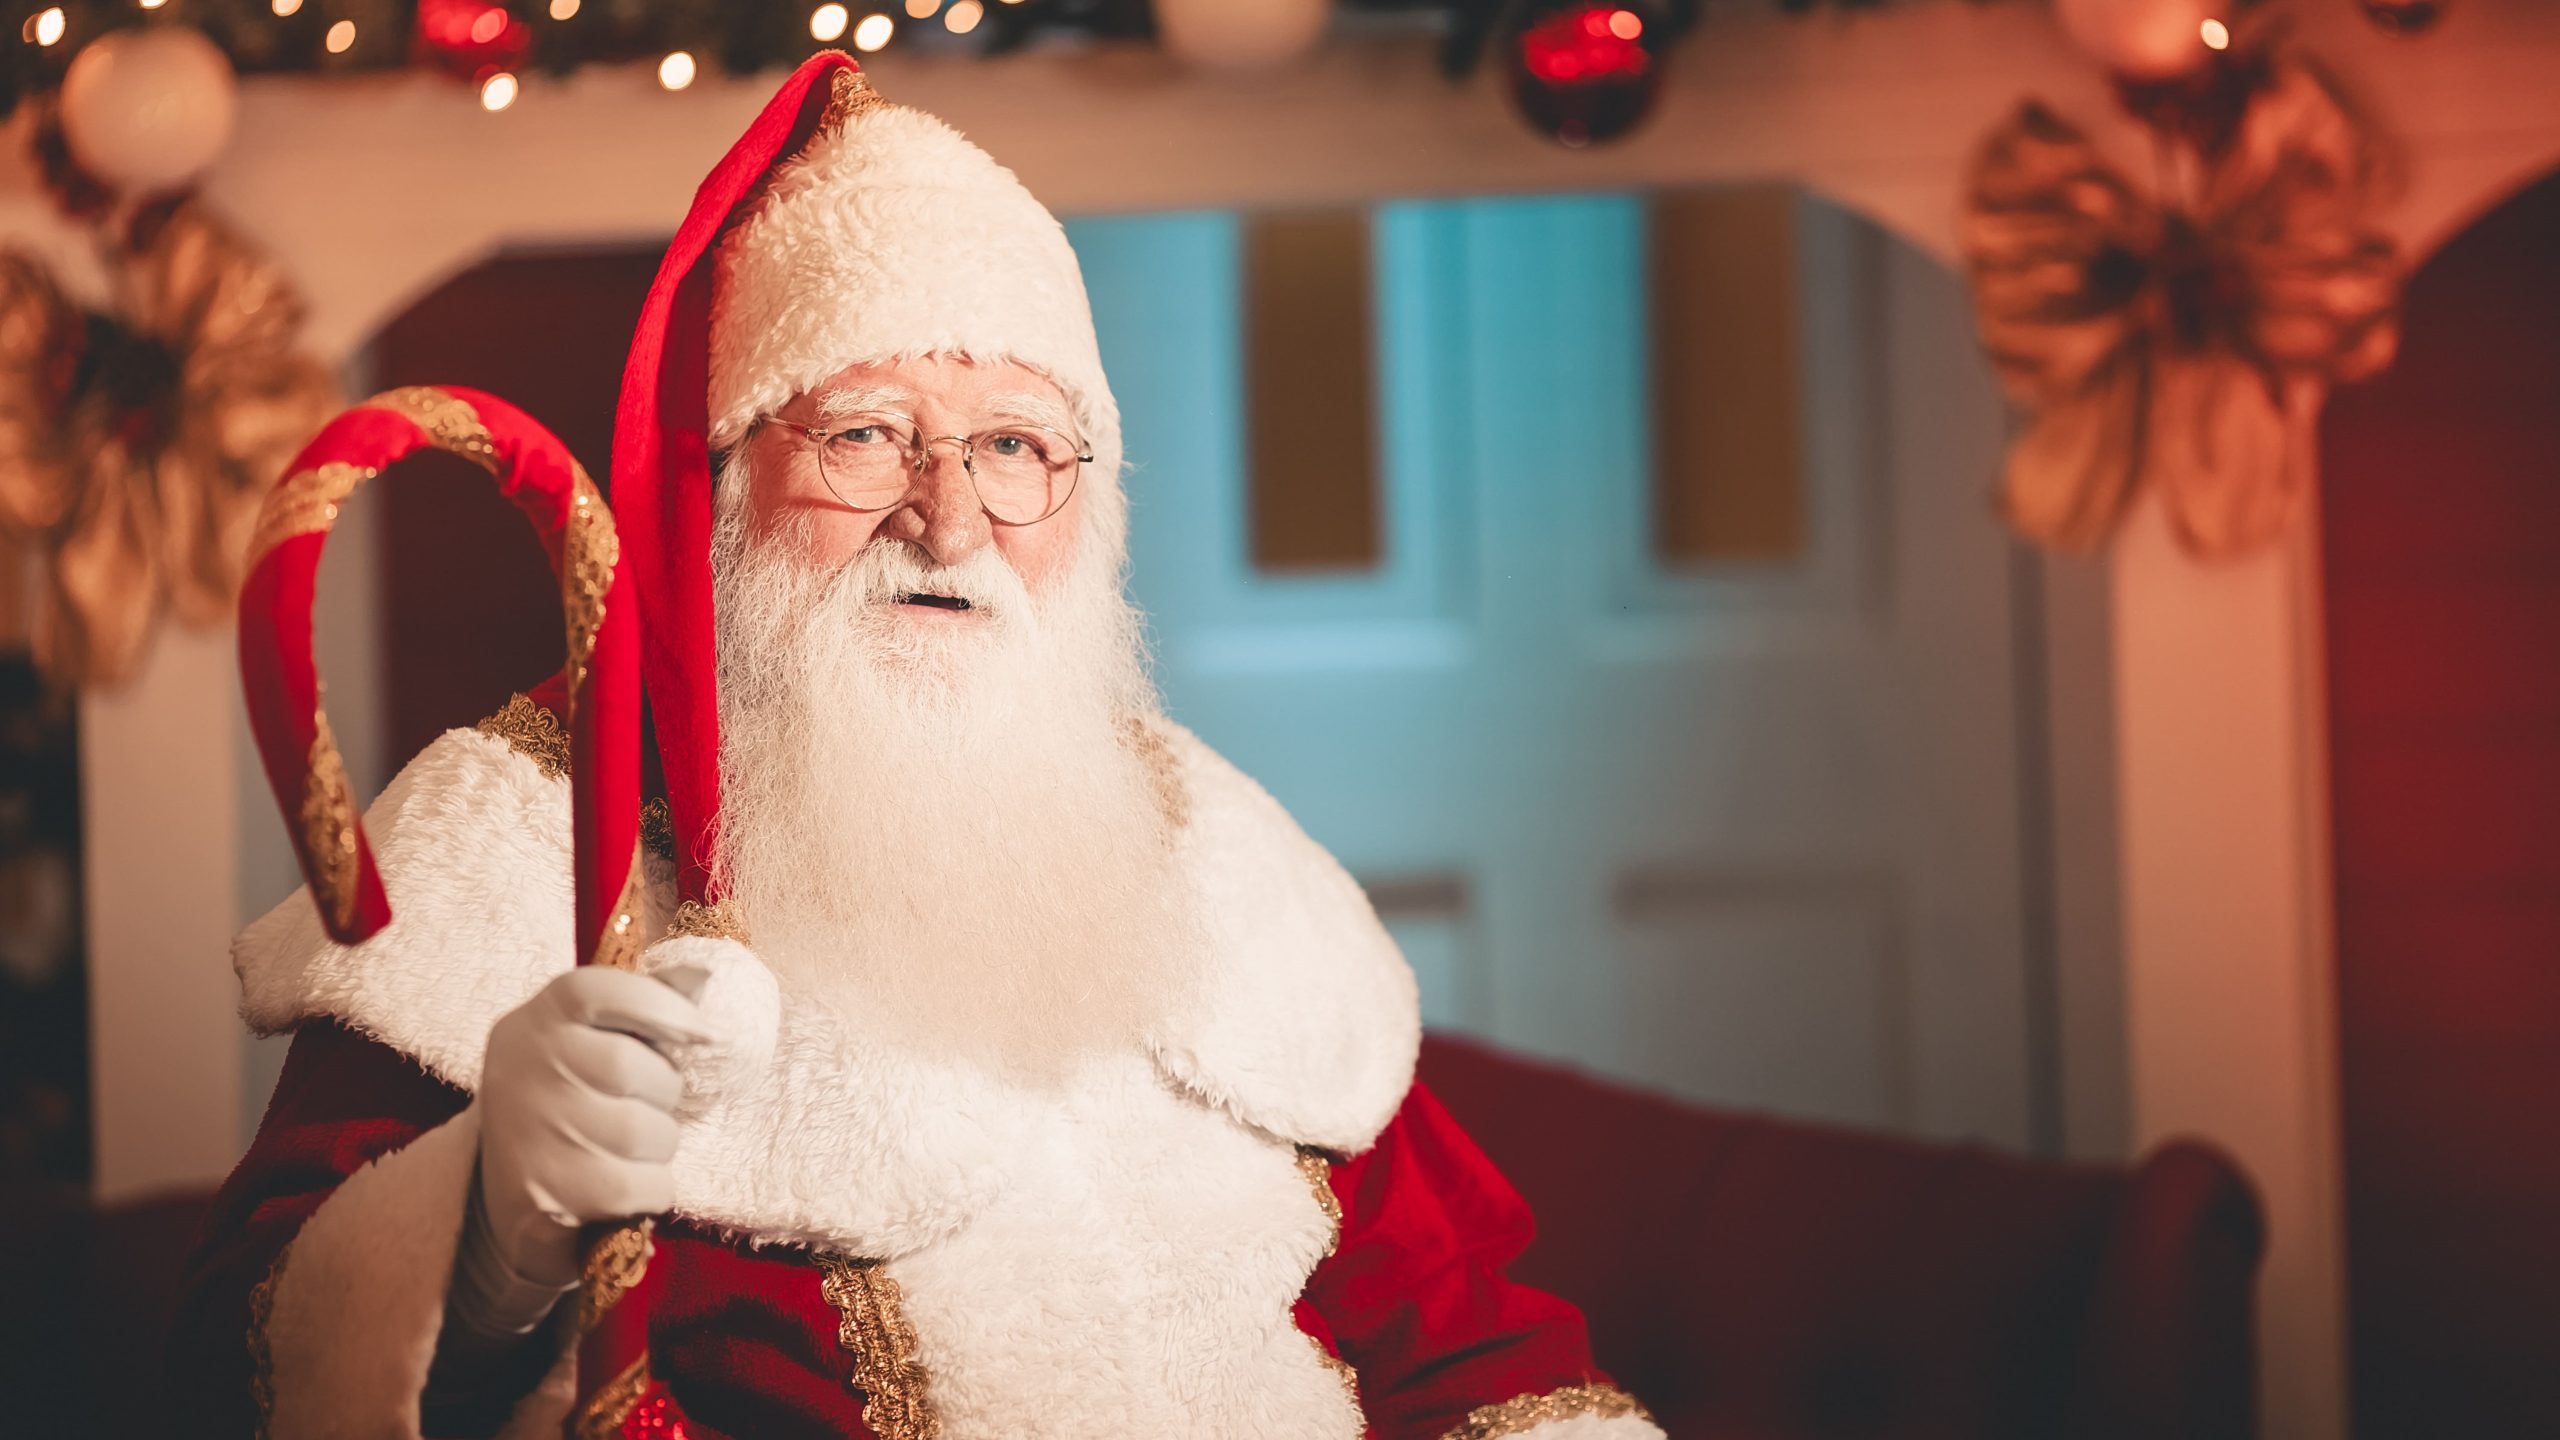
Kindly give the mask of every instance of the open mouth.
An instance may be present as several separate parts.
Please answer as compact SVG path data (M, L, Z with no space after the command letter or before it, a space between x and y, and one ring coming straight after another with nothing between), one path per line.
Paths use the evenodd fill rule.
M963 612L973 609L972 603L964 597L926 592L909 592L900 597L900 603L948 611Z

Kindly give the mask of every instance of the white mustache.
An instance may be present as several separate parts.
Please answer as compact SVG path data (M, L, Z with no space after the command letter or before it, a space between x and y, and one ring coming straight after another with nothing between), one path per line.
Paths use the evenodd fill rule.
M920 593L952 596L967 601L973 611L1002 614L1028 600L1027 588L1017 573L994 550L983 547L956 563L946 565L932 560L919 546L900 538L874 541L852 563L853 579L865 607L875 609L900 603L909 595Z

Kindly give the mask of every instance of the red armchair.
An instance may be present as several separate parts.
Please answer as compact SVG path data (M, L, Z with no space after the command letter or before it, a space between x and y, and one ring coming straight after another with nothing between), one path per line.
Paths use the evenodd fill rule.
M2263 1240L2258 1208L2243 1178L2220 1154L2193 1142L2164 1145L2131 1171L2048 1163L1689 1107L1437 1035L1426 1042L1421 1075L1530 1201L1540 1232L1513 1274L1583 1305L1600 1363L1683 1440L1900 1440L2066 1436L2074 1440L2241 1440L2255 1433L2251 1290Z

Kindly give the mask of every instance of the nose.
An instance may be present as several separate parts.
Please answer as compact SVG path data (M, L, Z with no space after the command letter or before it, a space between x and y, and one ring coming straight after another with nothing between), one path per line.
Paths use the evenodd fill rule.
M964 465L965 443L951 436L925 441L919 472L905 500L882 522L882 531L921 546L938 564L956 564L992 541L992 526L979 502L972 479Z

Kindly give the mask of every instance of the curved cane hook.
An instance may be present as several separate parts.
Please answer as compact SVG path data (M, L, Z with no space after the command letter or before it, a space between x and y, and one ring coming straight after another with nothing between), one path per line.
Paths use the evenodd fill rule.
M240 655L250 715L265 769L325 929L339 943L360 944L389 922L392 912L322 700L312 646L314 590L322 548L345 500L363 483L421 448L453 453L485 470L535 527L559 577L567 640L579 963L632 964L638 955L639 744L636 592L624 579L615 523L597 488L555 436L505 400L461 387L409 387L385 392L337 416L307 445L266 500L254 533L240 611Z

